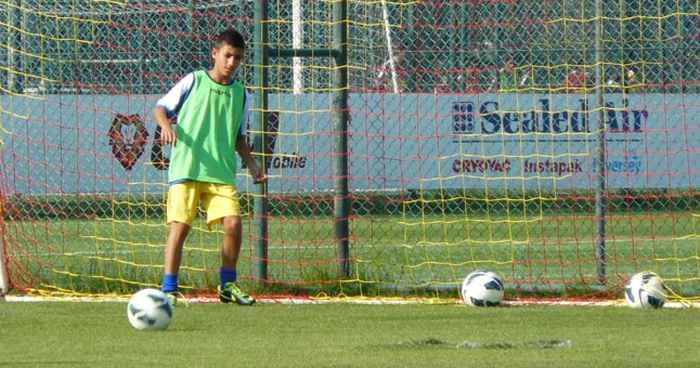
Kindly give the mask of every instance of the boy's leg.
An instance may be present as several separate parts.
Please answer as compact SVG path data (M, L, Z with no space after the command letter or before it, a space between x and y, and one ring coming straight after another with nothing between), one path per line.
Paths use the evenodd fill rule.
M165 255L164 272L166 276L171 275L177 276L181 263L184 244L190 228L188 224L177 222L172 222L170 226L170 230L166 244ZM170 285L163 284L163 292L177 292L177 284L174 284L175 288L165 287Z
M178 273L181 264L184 244L190 229L196 213L196 206L199 195L199 190L196 182L184 182L173 185L169 188L167 206L167 220L170 224L170 230L166 244L163 281L161 289L164 293L168 294L173 305L177 305L178 283Z
M228 216L223 219L224 235L221 258L220 283L219 292L220 300L225 303L235 302L240 305L244 305L248 306L254 304L256 299L239 289L236 283L236 279L237 275L236 270L237 263L242 241L242 225L240 216Z
M178 274L182 259L184 243L190 229L189 225L178 222L171 222L170 229L166 245L165 254L164 272L161 290L169 296L170 301L173 306L177 305L177 298L179 286L178 283Z
M225 269L235 270L237 265L238 258L240 251L242 240L242 224L240 216L229 216L223 219L223 227L224 233L221 260L221 266Z
M220 284L218 291L221 301L227 303L234 302L240 305L253 305L256 299L239 289L236 283L237 274L236 269L242 241L242 224L240 216L240 205L235 187L227 185L212 184L202 191L202 200L208 214L208 224L210 225L218 222L222 223L224 232L221 257Z

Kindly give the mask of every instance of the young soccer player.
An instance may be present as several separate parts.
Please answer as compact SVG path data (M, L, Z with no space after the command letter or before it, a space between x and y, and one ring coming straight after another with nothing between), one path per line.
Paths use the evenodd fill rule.
M182 259L184 243L195 218L199 200L206 211L208 225L222 223L224 232L221 256L220 283L218 294L222 302L250 306L256 302L253 297L239 289L236 283L237 274L236 267L242 240L242 225L240 215L239 195L235 185L237 163L234 151L238 153L256 184L264 183L268 178L257 164L250 152L245 133L250 99L242 84L232 79L233 74L242 62L245 46L244 38L236 30L226 30L218 36L211 51L214 66L209 70L199 70L188 74L157 102L153 112L156 123L161 128L163 144L172 144L172 149L168 175L169 187L167 203L167 219L170 229L166 244L164 273L162 291L169 295L174 306L177 302L178 286L178 273ZM170 119L177 115L177 124L171 126Z

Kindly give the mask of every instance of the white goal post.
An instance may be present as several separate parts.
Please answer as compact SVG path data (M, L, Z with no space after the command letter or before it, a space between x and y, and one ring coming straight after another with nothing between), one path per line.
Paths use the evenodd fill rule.
M5 264L4 247L3 242L0 242L0 299L9 291L9 278L7 273L7 269Z

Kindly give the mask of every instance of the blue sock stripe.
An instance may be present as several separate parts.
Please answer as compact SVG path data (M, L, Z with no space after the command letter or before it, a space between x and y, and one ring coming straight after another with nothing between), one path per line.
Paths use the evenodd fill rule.
M164 293L177 292L179 287L178 282L178 275L176 274L165 274L163 277L163 281L161 289Z
M226 283L231 282L235 282L237 278L237 272L235 269L231 270L232 269L226 269L222 267L221 269L220 267L220 283L223 287Z

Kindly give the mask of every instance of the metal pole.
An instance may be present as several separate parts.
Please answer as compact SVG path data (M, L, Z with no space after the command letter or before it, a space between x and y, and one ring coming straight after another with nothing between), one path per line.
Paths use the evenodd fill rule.
M264 155L265 149L265 134L268 117L267 108L267 94L266 89L268 82L268 75L265 67L268 63L267 34L267 12L266 1L260 0L254 4L255 21L253 29L254 61L253 73L254 79L253 85L256 94L252 111L252 125L253 131L250 135L252 140L257 162L262 169L267 171L266 162ZM254 186L253 210L254 216L253 224L254 228L254 252L253 275L257 284L263 284L268 278L268 239L267 204L267 184Z
M189 60L190 64L185 69L195 70L199 69L201 64L200 59L198 53L199 49L197 33L198 33L197 20L196 12L197 12L197 0L190 0L190 11L188 12L190 25L190 39L192 43L191 46L191 55L184 60Z
M12 73L13 65L14 52L12 47L13 43L13 30L14 18L13 16L14 12L12 7L8 3L7 8L7 21L10 26L11 27L7 27L8 38L7 42L8 46L7 57L6 63L7 61L8 71L4 72L7 73L7 84L5 87L7 90L12 92L13 77Z
M7 85L5 86L10 93L10 105L12 102L12 94L20 92L21 86L21 79L15 77L14 72L15 68L19 68L20 62L20 54L14 52L13 49L21 50L21 38L19 38L20 33L14 29L20 27L20 22L19 5L21 5L21 0L17 0L7 5L7 21L10 26L7 30L8 34L8 46L7 63L8 67L7 76ZM4 223L2 209L4 205L5 194L0 190L0 230L3 236L0 240L0 301L4 300L4 296L10 289L10 281L6 266L5 251L5 233L6 229Z
M22 44L23 38L21 30L23 26L24 22L21 11L22 0L15 0L8 4L8 24L12 26L7 28L8 36L8 54L7 89L12 93L22 93L24 89L24 78L22 73L23 63L23 57L19 50L23 50Z
M344 278L349 277L349 224L350 204L348 184L349 177L348 172L348 70L347 21L347 1L339 1L334 3L333 8L334 27L333 34L334 49L338 51L335 58L337 78L334 78L333 96L334 116L334 154L335 158L334 209L335 231L334 237L336 252L337 266L339 277Z
M598 280L602 283L606 281L606 251L605 236L606 192L606 143L605 104L603 92L603 64L604 59L603 52L603 43L602 39L604 34L602 15L602 5L600 0L596 0L596 40L595 44L596 66L596 81L597 86L596 90L597 120L596 129L598 133L596 136L596 144L598 152L596 166L598 168L597 175L597 186L595 190L596 236L597 241L596 248L596 264Z
M0 301L2 301L2 297L9 291L10 287L10 282L8 273L7 272L5 255L5 243L4 239L6 239L5 235L6 229L4 222L4 219L2 211L4 207L4 201L5 197L4 193L0 190L0 229L2 237L0 240Z

